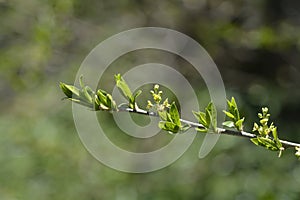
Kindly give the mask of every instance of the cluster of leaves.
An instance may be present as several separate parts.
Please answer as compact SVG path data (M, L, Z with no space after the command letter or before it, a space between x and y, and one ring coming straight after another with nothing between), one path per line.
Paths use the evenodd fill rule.
M217 127L217 113L215 105L214 105L211 101L205 109L205 112L200 112L202 111L197 112L193 111L194 116L195 116L199 123L203 125L203 127L197 127L196 130L203 133L212 132L216 133L218 132Z
M168 110L160 111L158 112L160 117L162 121L160 121L158 125L159 127L160 128L169 132L170 133L176 133L184 130L182 125L180 121L180 116L176 105L175 102L173 102Z
M184 131L188 129L189 127L187 124L183 125L180 120L180 115L177 107L175 103L176 102L169 103L167 97L161 104L162 98L162 96L163 92L159 90L159 85L155 84L153 90L149 91L151 92L153 98L153 102L149 100L148 99L147 109L149 110L151 109L158 113L159 116L161 120L158 125L160 129L167 131L172 134L177 133L180 131Z
M66 96L66 98L74 102L90 108L97 111L97 110L118 111L118 108L115 101L113 100L112 95L101 89L99 89L95 93L89 86L85 86L83 82L83 77L81 76L79 80L80 84L80 88L74 87L76 86L66 84L61 82L60 87ZM134 110L138 109L136 102L136 98L140 95L142 91L140 90L133 94L129 88L127 84L120 74L116 74L115 77L116 84L118 88L121 92L124 97L128 100L128 107Z
M254 123L253 131L257 133L257 137L251 139L252 142L257 145L262 146L270 150L275 151L279 151L279 157L280 157L282 152L284 149L278 137L277 131L277 127L273 125L273 121L269 126L268 124L270 115L268 112L268 108L266 107L262 109L262 113L258 113L258 117L260 118L260 126L256 123ZM272 133L272 137L271 138L270 133Z
M204 112L198 111L199 112L193 111L193 113L198 122L199 123L195 123L180 119L180 114L174 101L170 104L167 97L162 103L162 96L163 92L159 90L159 85L156 84L150 92L153 98L152 101L148 100L147 103L147 111L143 110L138 107L136 99L142 93L141 89L134 93L132 92L127 84L120 74L116 74L115 79L116 85L123 96L127 99L128 103L117 106L116 102L113 100L112 95L101 89L98 89L96 93L89 87L84 85L82 75L80 78L80 88L70 85L64 83L60 83L60 87L66 96L66 98L74 102L95 110L118 111L122 108L128 111L147 113L151 110L155 115L159 116L161 120L158 125L161 129L173 134L186 131L190 128L195 128L197 132L208 133L220 133L227 129L221 129L217 127L217 111L213 102L210 102L206 107ZM250 139L254 144L265 147L266 149L274 151L279 151L279 157L280 157L284 148L277 134L277 126L276 128L272 122L269 126L269 117L268 108L262 108L262 113L258 114L260 124L254 123L253 132L255 133L255 137ZM234 98L232 96L231 100L227 100L228 110L223 111L229 120L222 123L224 126L230 128L234 128L239 132L243 132L245 117L241 117L237 104ZM300 159L300 147L295 147L296 151L295 155Z
M89 86L85 86L83 82L83 77L81 76L79 80L81 88L78 88L72 85L70 85L60 82L60 87L66 96L66 98L74 102L90 108L94 110L110 110L112 111L117 109L116 103L115 102L112 98L112 96L105 91L100 89L95 93Z
M228 127L231 128L235 127L238 131L243 131L243 123L245 119L243 116L241 119L240 115L239 110L238 108L235 100L233 96L231 99L231 101L227 100L228 110L229 111L223 111L226 115L226 116L230 118L230 120L228 121L223 122L223 125Z

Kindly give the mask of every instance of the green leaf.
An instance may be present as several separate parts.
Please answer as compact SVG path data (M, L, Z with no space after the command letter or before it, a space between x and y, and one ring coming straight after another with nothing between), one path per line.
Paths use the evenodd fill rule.
M136 103L136 99L142 92L143 91L139 90L129 99L129 107L135 110L135 109L139 108L138 107Z
M85 88L88 93L92 96L96 93L88 86L85 87Z
M142 92L142 90L139 90L133 95L134 97L135 100Z
M137 109L136 98L140 95L142 91L140 90L139 90L133 95L129 87L125 81L120 74L116 74L115 77L116 84L118 88L121 92L121 93L129 102L129 107L135 110Z
M207 127L206 116L207 115L203 112L198 111L200 112L198 112L192 111L195 117L198 121L198 122L204 126L205 127Z
M263 146L268 149L274 151L278 151L279 149L273 140L269 139L270 138L258 137L258 141L262 144L260 145Z
M106 91L100 89L97 91L96 100L99 107L99 109L106 110L116 110L117 108L116 104L111 95L106 92ZM98 109L96 108L95 108L96 110Z
M83 76L82 74L79 78L80 87L82 88L86 87L85 86L83 82Z
M279 139L278 136L277 131L277 127L274 127L272 130L272 134L277 147L280 149L282 148L282 144Z
M215 106L214 103L211 102L211 119L212 127L214 131L215 132L216 132L217 126L217 111Z
M201 124L208 128L209 128L209 124L206 120L206 114L203 112L198 113L200 114L200 118Z
M236 120L240 120L240 114L238 108L236 108L235 111L235 116Z
M92 90L88 87L86 85L82 90L81 92L80 90L80 98L81 98L88 102L89 103L93 103L93 99L92 95L94 95L89 92L90 91Z
M186 124L186 125L180 127L180 130L184 132L191 128L191 126Z
M258 138L254 138L250 139L253 143L259 146L265 147L266 149L274 151L278 151L281 150L272 139L268 138L260 137L256 137Z
M117 110L117 106L115 101L113 99L111 95L112 94L107 94L107 99L108 105L112 105L111 106L110 108L116 110Z
M208 126L209 124L209 128L212 128L214 132L216 132L217 126L217 115L216 108L212 102L210 102L206 108L206 121Z
M235 119L235 116L229 112L224 110L223 112L227 115L225 116L227 116L233 120Z
M222 125L227 127L230 128L234 128L235 126L233 121L226 121L222 123Z
M214 133L215 132L217 131L217 113L215 105L214 105L211 101L205 109L205 113L200 111L198 112L193 111L193 113L195 117L198 121L201 124L207 129L212 129ZM199 130L199 132L201 131L203 130Z
M160 122L159 122L158 126L163 130L168 131L173 133L177 133L179 130L179 126L172 122L166 121L162 121Z
M60 82L60 87L65 95L69 98L72 98L73 94L74 95L77 97L79 97L79 89L76 87L72 85L68 85L64 83Z
M180 120L180 116L177 108L175 103L174 101L171 105L169 112L169 113L171 117L172 122L176 124L176 125L180 127L181 125Z
M264 118L260 120L260 123L263 125L267 125L269 119L268 118Z
M62 90L68 98L70 100L74 102L87 107L92 108L95 110L103 109L106 110L117 109L117 108L116 104L112 98L112 96L103 90L99 89L95 95L95 93L89 86L85 86L83 82L83 75L82 77L81 75L79 80L81 89L76 88L76 87L71 85L67 85L63 83L59 83Z
M208 131L208 129L206 128L195 128L196 131L203 133L207 133Z
M183 126L181 125L179 113L177 108L175 104L175 102L173 102L170 107L169 111L159 111L158 113L160 117L163 121L162 120L159 124L159 127L164 130L174 133L177 133L179 130L184 131L191 127L187 126Z
M192 111L193 115L194 115L198 122L200 122L200 112Z
M237 105L234 97L231 98L231 103L232 107L237 108Z
M235 122L235 127L240 131L244 130L243 129L243 123L245 118L243 116L243 118Z
M93 108L93 105L84 101L83 101L79 99L72 98L68 98L68 100L69 100L76 103L89 108Z
M80 98L81 98L87 102L90 103L94 102L93 101L93 97L92 99L93 91L89 87L84 85L83 80L83 76L81 75L79 79L81 89L79 93L80 94Z
M122 78L120 74L116 74L118 75L115 75L116 86L118 87L124 97L130 101L131 100L132 102L133 98L132 93L124 79Z
M100 110L98 108L100 107L100 103L101 103L97 95L96 94L94 101L95 106L95 110Z
M89 88L88 87L84 89L81 90L76 87L72 85L68 85L64 83L60 82L60 87L64 93L68 98L70 100L81 105L91 108L93 107L93 91Z
M158 113L160 117L163 121L167 121L167 112L165 111L159 111Z
M99 89L98 88L97 95L97 96L100 102L103 103L105 102L106 104L106 98L107 92L103 90Z
M67 85L63 83L60 84L60 86L68 98L72 101L88 107L90 108L94 107L94 102L95 94L93 90L89 87L88 86L84 86L83 79L83 75L82 77L81 75L79 80L81 89L77 88L76 87L71 85Z
M257 138L252 138L250 139L255 145L259 146L259 142Z
M104 110L109 110L110 108L104 105L105 104L100 104L99 109Z
M229 112L233 114L234 113L234 109L238 106L237 105L235 101L234 97L232 97L230 102L228 99L227 102Z
M234 97L232 97L230 102L228 99L227 101L229 113L232 115L229 115L225 114L234 120L236 120L236 121L240 119L240 116L238 108ZM233 116L235 117L232 117Z
M230 118L233 123L234 121L234 125L235 127L238 131L242 131L243 129L243 123L245 119L244 116L241 120L239 110L238 108L235 100L233 96L230 101L228 99L227 101L228 107L228 111L223 111L226 115L226 116Z
M206 123L206 128L210 128L211 120L211 114L209 108L209 106L207 106L205 110L206 111L205 114L206 119L205 117Z
M277 127L274 127L272 130L272 134L275 141L279 141L278 140Z

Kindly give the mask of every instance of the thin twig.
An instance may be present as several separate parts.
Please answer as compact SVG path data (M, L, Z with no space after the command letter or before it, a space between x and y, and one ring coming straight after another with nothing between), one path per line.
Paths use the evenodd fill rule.
M222 128L217 128L217 134L221 134L228 135L244 137L249 138L256 138L257 136L257 135L243 131L230 130ZM119 107L117 113L118 111L125 112L129 112L139 114L146 115L154 117L159 117L159 115L157 113L153 112L149 112L145 110L141 109L138 109L134 110L130 108L126 107ZM183 119L180 119L181 122L190 126L190 127L197 128L204 128L203 124L197 123ZM282 144L284 148L295 147L299 147L300 149L300 144L288 141L283 140L279 140Z

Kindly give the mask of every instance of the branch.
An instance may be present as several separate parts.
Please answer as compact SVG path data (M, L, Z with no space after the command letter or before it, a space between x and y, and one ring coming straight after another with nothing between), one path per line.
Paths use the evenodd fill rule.
M243 124L245 120L241 115L234 97L227 101L227 110L223 111L229 120L222 123L223 126L230 129L221 128L217 127L217 111L213 102L210 102L207 106L204 111L192 112L197 120L197 123L180 118L180 114L176 106L175 102L169 103L168 98L162 101L162 92L157 84L154 87L150 92L152 94L153 100L148 100L146 110L144 110L139 108L136 99L141 93L141 89L133 94L124 79L119 74L115 76L116 85L123 96L127 99L128 103L117 105L115 101L113 100L112 95L101 89L98 89L97 92L93 91L90 87L84 85L81 76L80 79L80 88L62 83L59 84L68 99L74 102L97 111L124 112L130 112L155 117L159 117L161 120L158 125L161 129L169 132L175 134L179 132L183 132L193 127L197 132L229 135L238 136L251 139L249 140L256 145L261 146L269 150L278 151L280 157L283 151L287 148L294 147L296 151L295 156L300 159L300 144L278 139L277 128L274 124L269 122L270 115L267 107L262 108L262 112L258 113L259 123L254 123L252 133L245 132L243 129ZM155 110L154 112L147 110Z
M227 135L238 136L247 138L251 139L252 138L256 138L257 136L255 134L243 131L239 131L226 129L222 128L217 128L217 133L214 134L222 134ZM145 115L153 117L159 117L159 115L157 113L153 112L149 112L145 110L141 109L137 109L135 110L131 108L125 108L121 106L117 108L119 109L114 111L117 112L129 112L138 114ZM183 119L180 119L181 122L190 126L190 127L197 128L204 128L203 124L197 123ZM288 141L283 140L279 140L283 145L284 148L296 147L300 148L300 144Z

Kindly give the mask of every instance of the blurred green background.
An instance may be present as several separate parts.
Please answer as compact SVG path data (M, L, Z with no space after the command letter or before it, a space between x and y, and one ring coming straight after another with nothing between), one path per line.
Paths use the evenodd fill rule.
M235 96L247 118L246 129L250 130L257 113L261 106L269 106L272 120L278 125L280 138L300 142L299 114L300 110L300 2L296 0L247 0L241 1L201 0L156 1L144 0L138 1L56 0L0 0L0 128L0 200L25 199L116 199L120 200L149 199L232 199L240 200L265 199L300 199L300 164L294 156L292 150L287 150L279 160L277 154L255 146L246 139L227 136L221 136L213 151L202 160L197 157L203 136L198 136L188 151L172 165L161 170L146 174L128 174L116 171L101 164L90 155L80 141L73 122L70 102L60 100L63 96L58 86L60 80L72 84L79 66L85 57L98 43L115 34L128 29L145 26L156 26L174 29L194 38L206 49L216 63L222 75L228 96ZM186 71L185 75L192 81L197 81L192 72ZM164 138L172 137L165 133Z

